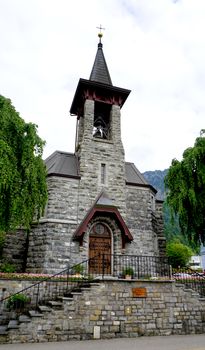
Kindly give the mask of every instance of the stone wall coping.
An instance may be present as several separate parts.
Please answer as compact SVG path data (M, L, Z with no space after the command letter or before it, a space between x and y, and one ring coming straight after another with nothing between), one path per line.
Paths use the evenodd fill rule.
M127 279L114 277L110 276L110 277L99 278L100 281L105 282L111 282L113 283L114 281L126 283L125 282L133 283L131 282L148 283L173 283L177 282L173 279L160 280L150 279Z
M60 219L48 218L43 218L38 221L40 222L33 222L32 225L34 225L40 223L53 223L68 224L77 224L77 221L75 220L64 220Z
M114 144L113 141L107 139L103 139L99 138L100 139L96 138L93 138L93 141L96 142L101 142L105 144Z

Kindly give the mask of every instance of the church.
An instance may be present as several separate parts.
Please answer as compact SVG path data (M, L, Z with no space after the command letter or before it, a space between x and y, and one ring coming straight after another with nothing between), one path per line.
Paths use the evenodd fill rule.
M164 256L165 240L163 234L162 211L162 202L156 199L156 191L145 179L133 163L125 162L124 150L121 138L121 110L131 91L113 85L103 51L102 36L100 32L97 50L89 79L80 79L77 86L70 109L71 118L76 118L76 136L74 153L56 151L46 159L48 191L48 201L44 216L40 219L39 223L33 224L28 238L27 251L26 271L41 273L55 273L98 254L106 254L108 273L112 276L113 266L112 256L116 255L143 256ZM98 264L98 274L102 267Z

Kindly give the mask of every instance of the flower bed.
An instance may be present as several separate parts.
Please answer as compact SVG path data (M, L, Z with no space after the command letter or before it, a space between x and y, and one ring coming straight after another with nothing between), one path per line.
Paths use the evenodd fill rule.
M23 280L34 281L38 281L50 279L55 280L60 280L64 281L67 280L67 275L60 275L54 276L52 274L43 274L25 273L8 273L0 272L0 279L13 280ZM73 278L73 275L72 277L69 278ZM53 277L52 279L52 275Z

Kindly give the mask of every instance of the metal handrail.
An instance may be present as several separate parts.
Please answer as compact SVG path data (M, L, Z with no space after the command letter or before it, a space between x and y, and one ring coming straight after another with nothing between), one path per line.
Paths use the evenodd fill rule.
M193 290L197 292L200 296L204 297L205 295L205 277L204 273L201 273L194 270L188 267L183 267L185 268L181 268L175 269L173 273L172 274L172 278L177 282L184 285L185 287Z
M81 262L43 279L43 280L37 282L28 287L24 288L17 292L6 296L0 300L1 310L5 310L12 298L17 300L22 295L26 295L29 299L29 309L37 309L39 305L45 304L49 301L56 300L60 297L67 296L67 297L71 296L73 290L78 290L82 285L89 284L94 280L102 279L109 275L110 275L116 278L124 278L126 270L130 269L133 278L137 279L166 278L166 279L170 278L170 266L166 257L148 256L119 255L105 254L97 254L97 255ZM20 306L17 304L16 309ZM79 274L76 272L82 272Z
M22 289L15 293L8 295L0 300L0 305L2 302L5 306L11 300L18 299L18 296L28 296L30 303L31 308L36 309L38 305L44 303L50 299L55 300L61 295L67 295L74 289L78 288L81 284L92 281L93 276L87 273L89 264L95 257L83 261L50 276L43 278L42 280L32 284L32 285ZM40 286L45 286L43 293Z

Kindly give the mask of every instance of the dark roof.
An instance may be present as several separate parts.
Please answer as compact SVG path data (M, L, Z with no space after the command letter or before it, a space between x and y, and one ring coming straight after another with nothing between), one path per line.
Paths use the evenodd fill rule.
M115 104L120 106L120 109L126 100L130 92L130 90L125 89L113 86L106 61L104 55L101 40L98 44L98 47L93 66L91 72L89 80L85 79L80 79L77 86L70 110L70 114L78 116L78 118L83 117L84 113L84 107L85 99L89 98L98 101L102 101L111 104Z
M89 90L91 95L94 93L98 96L111 96L112 98L116 97L116 100L120 100L119 104L120 108L122 107L130 93L130 90L122 88L96 81L90 80L88 80L80 78L77 86L70 110L70 114L73 115L79 115L79 113L83 115L83 107L85 99L85 91Z
M48 157L45 162L47 168L48 176L56 175L57 176L73 178L80 178L79 172L78 159L75 154L58 151L56 151ZM130 185L136 186L140 186L151 187L156 193L157 191L150 185L149 185L143 176L136 167L134 163L126 162L125 165L126 179L126 183ZM104 198L102 196L101 200Z
M46 158L45 162L47 169L48 176L54 175L64 177L79 178L78 164L78 160L76 156L74 155L75 154L58 151L53 152L48 158Z
M126 181L129 183L136 184L134 183L139 184L148 185L148 184L144 177L139 171L136 167L134 163L126 162L125 166L126 176Z
M150 187L153 192L157 193L157 190L151 185L147 182L145 178L136 167L134 163L126 162L125 164L126 180L126 184L136 186Z
M98 82L105 84L112 85L112 83L108 69L104 55L102 47L103 47L102 42L98 43L98 48L95 59L90 76L89 80L95 81Z

